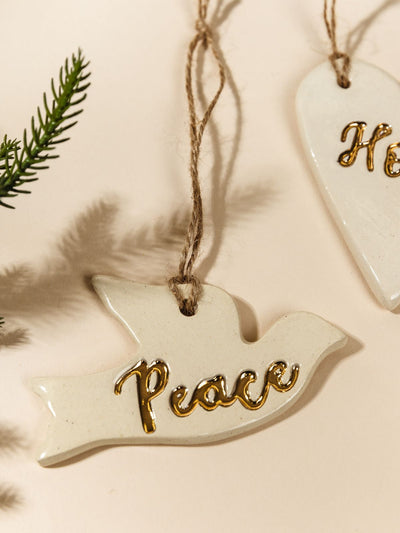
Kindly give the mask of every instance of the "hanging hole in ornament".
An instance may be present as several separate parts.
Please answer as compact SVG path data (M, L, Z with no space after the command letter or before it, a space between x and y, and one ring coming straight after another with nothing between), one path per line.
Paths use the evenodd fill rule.
M184 299L181 306L180 307L180 313L187 317L191 317L195 315L197 310L197 306L193 302L188 299Z
M347 78L342 77L344 78L339 81L339 83L340 87L344 89L349 89L351 85L351 81Z
M350 88L351 82L349 78L350 68L351 63L350 56L345 53L341 52L335 52L328 57L336 73L337 81L338 84L341 88L346 89Z

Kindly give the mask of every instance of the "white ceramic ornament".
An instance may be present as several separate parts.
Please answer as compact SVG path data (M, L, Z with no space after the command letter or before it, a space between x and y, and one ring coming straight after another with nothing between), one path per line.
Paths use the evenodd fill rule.
M42 466L51 465L98 446L113 444L178 444L185 445L218 441L249 431L276 417L298 399L317 366L325 356L344 345L347 339L343 332L313 314L302 312L285 315L258 342L248 343L242 339L235 304L230 296L216 287L205 285L196 314L190 318L181 314L175 298L166 286L151 286L98 275L93 281L95 289L106 306L126 327L140 345L137 356L125 367L79 377L35 378L33 387L47 405L52 415L46 441L39 457Z
M330 62L324 63L311 72L302 83L298 91L296 105L302 140L324 198L356 261L373 292L382 305L391 310L400 305L400 87L397 81L378 68L359 61L352 61L350 89L343 89L338 84Z

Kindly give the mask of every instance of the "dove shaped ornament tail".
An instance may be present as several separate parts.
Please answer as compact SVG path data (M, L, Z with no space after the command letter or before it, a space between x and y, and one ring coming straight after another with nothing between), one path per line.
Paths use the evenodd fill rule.
M92 280L95 289L108 310L120 320L139 344L137 356L124 367L81 377L35 378L34 388L48 407L51 414L47 437L39 456L39 462L44 466L52 465L98 446L117 444L156 444L185 445L215 442L248 432L278 416L299 398L317 366L325 356L347 343L344 333L318 316L305 312L287 314L277 321L259 341L252 343L244 341L241 335L236 307L231 297L221 289L205 284L196 314L189 317L182 314L171 291L165 286L152 286L109 277L97 276Z

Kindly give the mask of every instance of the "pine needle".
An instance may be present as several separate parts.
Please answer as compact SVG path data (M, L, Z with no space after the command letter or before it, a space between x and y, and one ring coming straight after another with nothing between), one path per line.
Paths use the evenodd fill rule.
M52 78L51 83L51 93L52 99L50 104L45 92L43 96L43 109L37 108L37 117L32 117L29 138L27 128L24 131L22 140L9 140L6 134L0 145L0 205L10 208L14 208L1 198L11 198L30 191L20 188L26 184L39 179L35 176L39 170L47 169L49 161L58 157L55 152L57 145L70 140L64 133L77 123L75 119L83 110L77 107L86 99L86 91L90 84L87 80L91 74L86 72L88 64L85 60L80 49L77 55L72 55L71 64L66 60L59 73L59 84L57 89Z

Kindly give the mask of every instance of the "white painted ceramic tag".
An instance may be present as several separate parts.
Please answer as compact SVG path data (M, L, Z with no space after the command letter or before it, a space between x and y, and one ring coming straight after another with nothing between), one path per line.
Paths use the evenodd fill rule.
M370 287L382 305L391 310L400 305L400 84L381 69L359 61L352 61L351 87L345 90L338 85L330 62L324 63L311 72L302 83L297 93L297 111L302 139L317 180L327 204Z
M299 397L318 364L325 356L344 345L347 339L343 332L313 314L301 312L283 316L258 342L249 343L242 340L235 303L225 292L212 286L205 286L196 315L189 317L182 315L173 296L167 287L146 285L107 277L96 277L93 282L96 290L107 307L128 329L140 345L137 357L126 366L96 374L77 377L35 378L34 388L48 406L52 416L48 430L47 440L38 459L43 466L55 464L92 448L107 444L193 444L222 440L252 429L277 416Z

